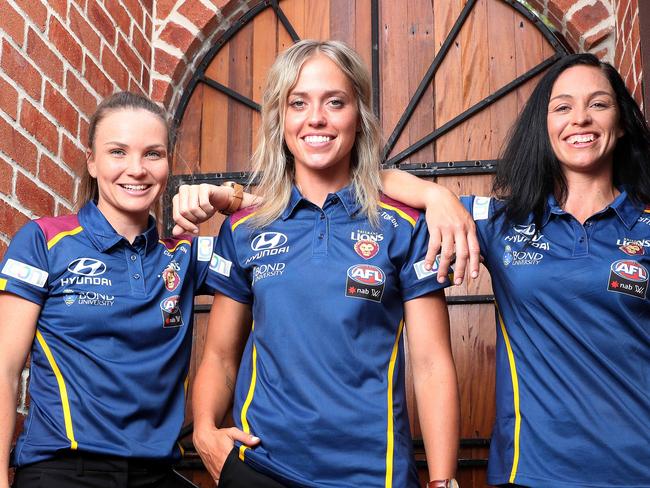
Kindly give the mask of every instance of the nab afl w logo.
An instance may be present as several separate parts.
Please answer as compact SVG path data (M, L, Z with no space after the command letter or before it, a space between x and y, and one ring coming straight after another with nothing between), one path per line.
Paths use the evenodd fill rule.
M378 267L366 264L359 264L350 267L347 271L346 292L346 296L380 302L382 298L385 284L386 276L382 269Z
M638 262L633 260L618 260L611 264L608 286L608 291L617 292L644 299L646 296L649 278L648 272L646 268Z
M255 237L251 243L251 247L253 251L260 251L273 249L281 247L287 242L288 238L284 234L276 232L265 232Z
M75 260L70 263L67 269L74 274L78 275L87 276L97 276L103 274L106 270L106 265L101 261L95 259L89 258L80 258Z

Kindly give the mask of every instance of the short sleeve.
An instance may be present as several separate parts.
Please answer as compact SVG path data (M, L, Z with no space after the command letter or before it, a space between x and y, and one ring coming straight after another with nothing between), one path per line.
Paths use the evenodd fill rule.
M42 306L48 295L49 269L47 250L47 245L44 234L38 225L32 221L23 226L16 234L10 244L0 265L0 290L12 293Z
M402 297L403 301L407 301L445 288L451 285L451 281L447 278L444 283L437 282L438 261L437 257L432 270L427 270L424 266L424 259L426 254L428 241L428 231L424 217L421 214L415 225L412 235L407 257L400 271L400 277Z
M247 274L244 269L240 266L237 255L235 241L235 237L231 229L231 219L227 218L223 223L214 248L210 263L206 281L207 286L214 290L242 303L252 303L253 297L250 281Z

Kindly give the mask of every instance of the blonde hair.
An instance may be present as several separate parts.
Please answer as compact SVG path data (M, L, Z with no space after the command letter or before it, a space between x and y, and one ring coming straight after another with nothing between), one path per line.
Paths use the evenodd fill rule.
M264 201L250 223L255 227L264 227L278 218L289 203L295 170L293 156L289 151L284 139L284 126L288 95L297 82L300 71L306 61L319 54L326 56L336 64L352 83L357 104L359 119L359 129L352 149L351 162L351 181L362 209L374 227L379 223L376 208L381 188L380 169L380 138L378 121L371 109L371 83L368 71L358 54L343 42L331 41L302 40L278 55L268 74L262 102L261 123L257 148L253 156L253 172L250 183L258 181L257 192Z
M119 110L140 109L148 111L160 119L167 131L167 149L168 163L171 170L174 141L174 130L165 110L147 97L136 93L121 91L106 98L99 104L91 118L89 123L87 149L90 154L95 151L95 139L97 127L103 119L111 113ZM78 210L91 200L97 201L99 196L97 180L91 176L86 166L81 178L78 195L76 202L76 209ZM158 216L160 204L157 200L153 213Z

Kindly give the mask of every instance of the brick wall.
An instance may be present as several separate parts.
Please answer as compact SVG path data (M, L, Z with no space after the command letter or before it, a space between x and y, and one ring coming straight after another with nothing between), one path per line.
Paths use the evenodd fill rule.
M83 1L61 0L0 0L0 255L2 255L12 235L28 219L43 215L69 214L74 205L80 175L85 163L84 152L89 118L100 99L118 89L128 89L149 93L152 49L153 0L91 0Z
M642 69L638 15L638 0L618 0L616 7L615 15L616 23L616 44L615 65L623 77L628 88L634 96L637 101L641 104L643 99L642 88Z

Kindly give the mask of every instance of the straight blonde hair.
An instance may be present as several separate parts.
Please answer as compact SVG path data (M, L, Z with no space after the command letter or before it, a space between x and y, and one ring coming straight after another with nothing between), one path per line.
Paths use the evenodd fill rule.
M284 141L284 126L288 95L297 82L300 71L305 62L316 55L324 55L334 62L349 79L353 85L359 116L359 126L351 157L351 181L362 209L373 226L377 226L379 222L377 206L381 189L380 168L380 137L378 120L371 109L371 79L368 71L358 54L343 42L331 41L302 40L278 55L269 72L263 94L260 131L258 135L258 144L252 160L253 168L250 184L257 181L257 192L264 200L255 216L251 220L251 225L258 228L266 226L278 218L289 203L295 175L294 159Z

